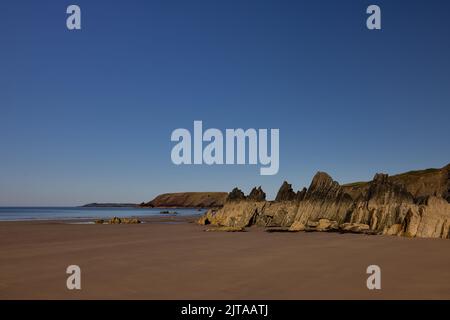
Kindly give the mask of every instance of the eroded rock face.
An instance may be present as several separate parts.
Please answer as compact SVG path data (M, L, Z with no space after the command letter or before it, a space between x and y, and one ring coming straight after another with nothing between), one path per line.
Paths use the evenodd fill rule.
M357 200L354 211L352 212L350 222L355 223L360 223L369 225L372 231L381 232L395 224L401 224L409 211L415 208L413 196L402 186L392 182L386 174L376 174L370 183L367 192Z
M230 201L225 203L224 207L221 208L216 211L210 210L205 214L206 218L202 217L199 221L200 224L210 224L219 226L238 227L247 227L255 224L257 217L263 210L267 202L263 201Z
M306 198L312 199L313 198L323 199L330 198L335 198L340 191L341 193L341 189L338 183L331 178L327 173L323 172L317 172L312 181L308 189L306 194Z
M416 202L418 202L431 196L440 197L450 202L450 163L444 167L439 169L431 169L412 171L391 176L388 179L395 184L404 186L409 193L413 196ZM344 185L343 187L347 193L351 195L355 200L361 195L366 193L370 182L360 182Z
M281 202L266 202L266 204L263 211L258 214L255 218L255 223L257 226L268 227L287 227L291 226L294 221L299 205L297 201L285 201Z
M327 174L319 171L314 177L308 189L304 189L296 194L289 183L284 182L278 193L276 201L272 202L262 201L262 196L260 188L252 190L253 195L246 198L240 190L236 189L231 193L233 200L226 203L224 207L215 211L210 210L202 219L203 223L207 222L218 226L243 227L254 225L265 227L282 227L290 231L301 231L344 232L393 235L412 237L450 238L450 205L444 196L429 196L416 198L404 184L400 184L386 174L376 174L372 180L359 190L356 199L348 193L349 187L341 186Z
M326 219L335 221L339 224L343 223L347 219L349 214L353 209L354 203L351 197L343 191L340 185L327 174L323 172L318 172L314 177L309 187L305 193L303 198L299 203L294 220L306 225L308 221L317 221L320 219Z
M402 231L398 234L411 237L449 238L450 238L450 205L444 198L430 196L424 204L417 206L416 210L409 211L402 224Z

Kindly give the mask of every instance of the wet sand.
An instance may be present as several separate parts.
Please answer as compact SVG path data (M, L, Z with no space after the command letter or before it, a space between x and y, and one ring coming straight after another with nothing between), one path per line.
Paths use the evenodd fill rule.
M434 239L412 239L395 237L326 233L267 233L258 227L242 233L202 232L205 228L179 218L152 219L147 223L139 225L104 225L70 224L63 222L0 222L0 299L7 299L450 299L450 240ZM372 264L380 265L382 273L382 290L369 291L366 286L366 267ZM81 290L70 291L66 287L66 268L70 265L79 265L82 271Z

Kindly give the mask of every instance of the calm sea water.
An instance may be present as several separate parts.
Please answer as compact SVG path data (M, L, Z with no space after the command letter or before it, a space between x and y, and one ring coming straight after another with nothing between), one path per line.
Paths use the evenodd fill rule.
M169 216L166 214L159 213L167 209L148 208L93 208L71 207L0 207L0 221L12 221L35 220L41 220L88 219L120 217L134 217L157 216ZM178 216L181 215L199 215L205 212L205 210L199 211L197 209L177 208L175 209L168 209L170 211L176 211Z

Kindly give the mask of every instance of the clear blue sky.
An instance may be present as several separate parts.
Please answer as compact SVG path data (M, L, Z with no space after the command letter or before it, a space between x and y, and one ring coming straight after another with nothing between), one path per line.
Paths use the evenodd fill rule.
M325 170L341 183L371 179L376 172L396 173L413 169L443 166L450 161L449 123L450 115L450 1L264 1L249 0L73 1L9 1L0 2L0 205L77 205L89 202L146 202L158 193L180 191L228 191L239 185L247 193L253 185L261 185L272 198L285 178L296 188L307 186L316 171ZM227 128L280 128L280 170L276 176L259 176L259 166L174 166L170 158L170 133L177 128L192 128L193 120L203 120L204 127ZM370 31L365 28L366 9L369 4L378 4L382 10L382 31ZM77 3L82 9L82 31L66 30L66 6Z

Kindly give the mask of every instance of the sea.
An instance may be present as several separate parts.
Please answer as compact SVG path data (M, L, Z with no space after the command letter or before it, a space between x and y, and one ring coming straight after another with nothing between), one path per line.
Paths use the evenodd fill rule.
M163 217L171 216L174 214L161 213L164 211L177 212L176 216L199 216L207 211L204 209L200 210L193 208L172 208L168 209L154 208L117 207L0 207L0 221L21 221L44 220L68 220L101 219L106 219L114 217L153 217L158 216Z

